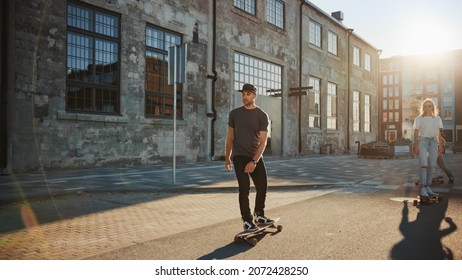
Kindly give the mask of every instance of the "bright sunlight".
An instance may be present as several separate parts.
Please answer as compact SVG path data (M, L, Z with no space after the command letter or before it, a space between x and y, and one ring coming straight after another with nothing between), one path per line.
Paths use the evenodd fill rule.
M408 55L416 54L440 52L442 51L451 50L452 41L456 35L453 31L452 27L447 25L444 21L436 18L424 17L426 18L417 18L411 19L403 24L403 28L402 32L404 32L402 45L404 54L410 54Z

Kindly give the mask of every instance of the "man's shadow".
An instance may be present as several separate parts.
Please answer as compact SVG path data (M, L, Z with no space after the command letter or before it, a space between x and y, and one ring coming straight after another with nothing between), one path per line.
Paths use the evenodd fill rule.
M392 248L390 253L391 259L404 260L432 260L453 259L453 255L452 250L442 244L441 239L455 231L457 227L450 217L444 217L448 206L448 200L444 199L438 203L434 203L430 205L418 204L419 212L415 221L409 222L409 215L408 202L404 201L402 213L402 219L399 228L404 237L404 239L398 243ZM439 229L444 218L446 228Z
M254 247L244 240L239 242L233 242L226 245L222 247L218 248L212 252L198 258L198 260L202 260L223 259L227 259L231 257L247 251ZM268 235L275 235L280 232L265 231L260 234L254 236L259 242Z
M238 244L234 243L230 243L222 247L218 248L212 252L198 258L198 260L204 260L223 259L227 259L230 257L237 255L246 251L247 251L252 248L249 244L243 242Z

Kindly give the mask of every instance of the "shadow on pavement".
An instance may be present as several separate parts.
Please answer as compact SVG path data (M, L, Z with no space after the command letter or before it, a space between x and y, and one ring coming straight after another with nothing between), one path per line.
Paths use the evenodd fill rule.
M448 199L444 197L441 202L429 205L421 204L418 205L419 211L415 221L409 222L409 210L407 201L403 202L402 218L399 229L405 238L395 245L391 250L390 255L391 259L402 260L436 260L453 259L453 254L451 249L445 246L441 242L442 238L450 234L455 231L457 227L450 217L444 217L448 206ZM443 219L446 223L442 224L448 227L440 229Z
M253 248L253 246L247 242L242 240L238 242L234 242L217 249L210 253L198 258L198 260L204 260L223 259L227 259L231 257L247 251ZM254 236L259 242L268 235L273 236L279 234L279 231L275 231L273 229L266 231L266 230L261 233Z
M204 260L223 259L227 259L238 254L243 253L253 248L252 247L251 245L245 242L237 243L232 242L220 248L218 248L212 252L203 256L199 257L198 260Z

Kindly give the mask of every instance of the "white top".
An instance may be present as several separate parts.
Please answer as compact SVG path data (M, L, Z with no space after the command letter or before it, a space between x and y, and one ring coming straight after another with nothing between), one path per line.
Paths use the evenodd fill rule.
M413 128L419 130L419 136L426 137L435 137L437 136L438 130L443 128L442 119L438 116L435 117L431 116L416 116Z

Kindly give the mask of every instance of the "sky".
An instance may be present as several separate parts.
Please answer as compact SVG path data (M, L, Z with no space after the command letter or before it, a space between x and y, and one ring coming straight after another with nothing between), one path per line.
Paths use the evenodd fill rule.
M378 49L383 50L379 58L387 58L391 56L421 54L452 50L462 49L462 0L456 0L340 0L307 0L328 14L337 11L342 11L344 15L343 24L348 28L354 29L354 33Z

